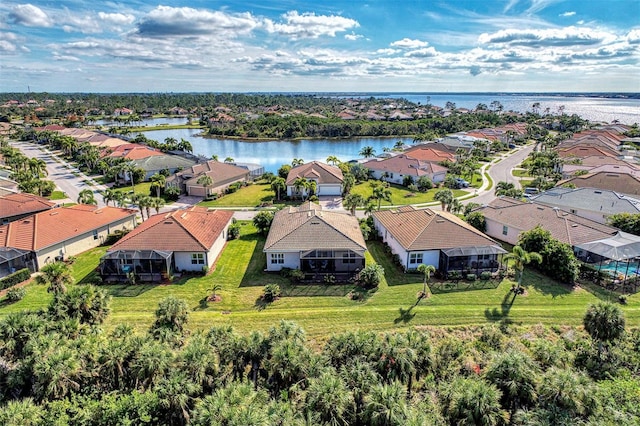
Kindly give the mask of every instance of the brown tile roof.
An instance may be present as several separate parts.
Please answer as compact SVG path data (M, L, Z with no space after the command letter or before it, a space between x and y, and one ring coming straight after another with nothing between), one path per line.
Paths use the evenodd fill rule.
M613 149L605 147L601 147L579 144L564 149L560 148L557 148L557 151L560 157L564 158L571 157L580 157L578 158L593 156L603 156L617 157L621 154Z
M108 155L110 157L119 158L123 158L131 160L136 160L153 156L163 155L163 153L153 148L139 144L133 143L124 144L110 148Z
M552 237L564 243L575 245L606 238L615 234L618 230L612 227L554 208L531 203L527 203L507 197L502 197L483 207L476 210L481 212L486 218L520 230L527 231L539 226L551 233Z
M448 160L454 162L457 160L455 154L450 152L439 149L434 149L428 146L420 146L405 152L407 156L421 161L438 162Z
M447 171L447 168L444 167L432 162L422 161L409 157L405 154L402 154L382 160L376 159L368 161L362 164L363 167L373 170L396 173L404 175L416 176L417 177Z
M557 185L572 184L579 188L589 187L613 191L619 193L636 196L640 196L640 171L629 167L609 166L602 166L591 171L587 174L570 178L558 183Z
M0 196L0 218L5 218L39 212L50 209L56 205L56 203L35 195L24 193L19 193Z
M38 213L0 227L0 247L4 246L27 250L35 251L86 233L111 223L131 217L135 217L137 211L128 209L112 207L102 207L83 205L76 205L68 207L62 207Z
M211 211L204 207L195 206L185 210L178 210L171 212L152 216L112 246L111 250L148 250L153 249L167 251L185 252L194 251L208 251L212 246L224 228L232 220L233 212L228 210L215 210Z
M472 247L496 245L498 243L451 213L432 210L428 208L420 209L410 206L406 206L395 210L381 210L373 213L374 218L380 222L407 251L446 249L462 247Z
M263 250L303 250L326 249L349 249L359 251L366 250L366 244L362 235L357 218L348 214L322 210L318 204L308 202L298 207L292 207L278 211L275 216Z
M211 160L204 163L199 163L183 170L168 178L167 181L169 182L177 180L191 181L189 185L197 185L196 181L201 176L205 174L213 179L213 187L215 187L220 183L240 179L247 176L249 172L247 169L230 164L220 162L213 160Z
M330 184L332 183L341 184L344 178L342 172L338 167L329 165L318 161L314 161L292 168L288 174L286 181L286 185L292 185L295 180L299 177L302 177L308 179L316 179L319 184Z

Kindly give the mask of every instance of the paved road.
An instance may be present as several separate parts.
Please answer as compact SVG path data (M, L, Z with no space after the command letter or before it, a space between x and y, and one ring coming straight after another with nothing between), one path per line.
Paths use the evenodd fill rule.
M67 194L68 200L58 200L62 203L69 202L76 202L80 191L86 189L90 189L94 192L94 196L100 207L105 205L102 199L100 192L107 188L103 185L92 185L87 183L90 179L85 175L69 164L63 159L58 157L42 146L28 142L16 141L10 141L10 145L18 149L25 155L30 158L39 158L45 161L48 174L47 179L52 180L60 190Z

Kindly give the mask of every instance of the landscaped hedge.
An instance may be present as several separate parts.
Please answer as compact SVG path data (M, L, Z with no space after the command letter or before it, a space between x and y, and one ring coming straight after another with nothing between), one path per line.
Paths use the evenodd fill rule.
M0 291L25 281L29 279L31 275L29 268L24 268L13 273L7 276L0 279Z

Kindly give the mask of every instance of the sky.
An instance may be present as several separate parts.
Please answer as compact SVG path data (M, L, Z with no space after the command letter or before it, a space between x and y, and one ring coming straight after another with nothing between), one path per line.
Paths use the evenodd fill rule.
M180 1L132 0L125 1L34 0L29 3L0 0L0 92L334 92L640 92L640 0L313 0Z

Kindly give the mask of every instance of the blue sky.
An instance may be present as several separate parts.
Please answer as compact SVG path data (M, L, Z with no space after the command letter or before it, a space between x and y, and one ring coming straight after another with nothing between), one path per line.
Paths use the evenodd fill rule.
M215 1L176 1L134 0L128 1L34 0L29 3L6 0L0 1L0 91L97 92L176 92L195 91L232 92L305 91L317 92L346 91L475 92L490 91L507 92L608 91L640 92L640 0L399 0L295 1L291 0Z

